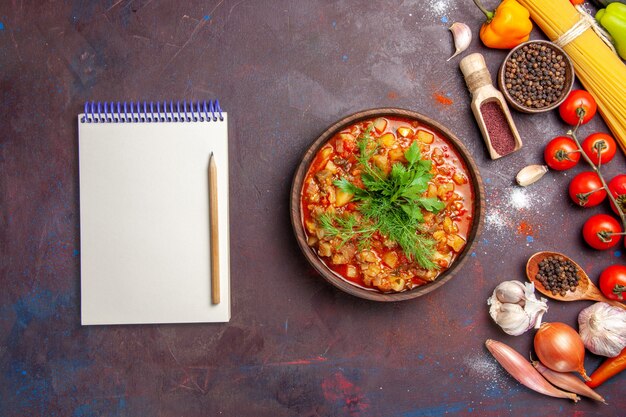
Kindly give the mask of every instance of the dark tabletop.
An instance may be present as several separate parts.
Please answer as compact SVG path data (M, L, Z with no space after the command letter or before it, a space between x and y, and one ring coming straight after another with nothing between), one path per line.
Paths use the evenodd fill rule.
M579 230L590 213L609 212L608 205L585 210L573 206L566 193L567 183L583 166L564 173L552 172L527 190L513 185L516 172L528 164L541 163L544 143L567 130L555 111L533 116L513 113L525 145L521 151L500 160L490 160L469 106L470 98L458 67L459 58L446 62L453 49L448 25L457 20L471 25L475 36L468 52L483 52L494 76L507 51L484 49L477 36L482 14L468 1L260 1L96 1L76 0L36 2L1 0L0 13L0 416L399 416L470 415L563 416L624 415L624 374L598 388L610 407L584 400L577 404L541 396L518 384L500 368L483 346L487 338L501 340L526 355L532 344L532 331L520 337L507 336L490 320L486 301L499 281L524 279L524 263L533 252L550 249L571 255L595 280L606 266L624 262L623 249L598 252L585 247ZM217 97L229 115L232 320L225 324L80 327L80 256L76 117L86 100L212 99ZM398 107L418 111L448 126L465 143L479 166L486 190L486 216L483 233L460 273L444 286L420 298L400 303L374 303L343 294L322 280L307 263L296 243L289 219L289 194L292 177L303 151L328 126L347 114L373 107ZM577 314L590 302L562 303L551 301L545 319L576 325ZM609 179L626 165L622 152L606 168ZM581 130L583 135L607 128L598 116ZM586 370L595 371L602 358L587 353ZM531 37L544 38L536 27Z

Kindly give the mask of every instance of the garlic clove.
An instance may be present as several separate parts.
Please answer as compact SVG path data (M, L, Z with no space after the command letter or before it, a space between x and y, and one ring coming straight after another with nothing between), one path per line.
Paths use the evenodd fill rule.
M501 305L499 310L496 314L496 323L502 328L505 333L516 336L525 333L530 327L530 318L521 306L517 304L506 303Z
M525 299L525 287L521 282L517 281L504 281L495 288L495 294L499 301L505 303L517 303Z
M532 184L542 178L548 171L548 167L544 165L529 165L520 170L516 176L516 182L521 186L525 187Z
M470 44L472 39L472 35L471 30L468 25L460 22L456 22L451 25L449 29L452 33L455 47L455 53L446 61L450 61L450 60L464 51L468 48Z

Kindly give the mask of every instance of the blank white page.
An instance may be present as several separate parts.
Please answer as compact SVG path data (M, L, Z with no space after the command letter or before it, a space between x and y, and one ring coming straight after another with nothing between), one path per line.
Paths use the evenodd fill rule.
M83 325L106 324L209 322L222 322L230 320L230 296L228 194L228 146L226 113L223 121L214 122L100 123L79 123L80 224L81 228L81 321ZM210 247L208 179L208 162L212 151L217 165L220 274L220 305L211 305Z

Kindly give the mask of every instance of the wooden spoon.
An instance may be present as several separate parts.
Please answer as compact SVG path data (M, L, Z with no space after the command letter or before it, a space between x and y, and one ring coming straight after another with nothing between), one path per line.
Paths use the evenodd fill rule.
M561 301L568 301L589 300L605 302L618 307L626 309L626 305L620 302L606 298L593 283L583 269L570 258L565 255L555 252L544 251L533 254L529 259L526 266L526 273L528 280L532 282L537 290L545 296ZM542 283L535 278L539 269L539 263L546 258L552 256L557 256L572 262L576 267L578 271L579 283L574 291L567 291L566 295L554 294L545 288Z

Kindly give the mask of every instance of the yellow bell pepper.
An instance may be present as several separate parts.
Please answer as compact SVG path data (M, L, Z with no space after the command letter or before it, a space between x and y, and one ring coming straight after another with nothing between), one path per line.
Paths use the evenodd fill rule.
M533 27L528 10L515 0L503 0L497 8L493 11L489 11L478 0L473 1L487 17L480 30L480 38L486 47L501 49L510 49L528 40Z

